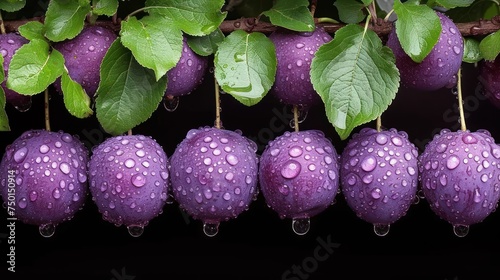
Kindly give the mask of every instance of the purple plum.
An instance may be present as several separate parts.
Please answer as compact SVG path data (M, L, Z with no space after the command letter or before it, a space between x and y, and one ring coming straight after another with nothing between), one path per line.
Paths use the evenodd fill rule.
M316 130L307 130L295 132L287 132L268 143L261 156L259 170L259 180L262 193L268 205L282 218L293 218L292 227L294 232L301 235L307 233L309 226L309 218L319 214L332 204L339 189L339 168L338 161L339 157L331 141L327 139L322 131Z
M55 226L72 218L78 210L82 208L88 193L87 176L88 151L81 141L76 137L61 131L57 132L51 132L44 130L29 130L24 133L8 146L0 164L0 187L4 202L9 206L13 207L13 212L18 219L27 224L38 225L42 236L49 237L54 234Z
M491 103L498 108L500 108L500 54L494 61L490 61L484 60L480 61L478 67L479 71L479 75L478 79L483 87L485 95L486 95Z
M407 133L393 128L381 131L371 128L362 128L359 133L355 133L348 143L341 156L340 179L343 194L349 206L356 214L360 218L374 225L374 232L381 237L387 234L391 225L406 214L416 195L418 184L418 167L417 163L418 151L414 144L409 141Z
M1 85L5 93L7 103L11 104L20 111L24 111L28 110L31 106L31 96L25 95L20 94L6 87L6 82L8 75L8 70L12 57L17 50L29 41L17 33L7 33L5 34L0 34L0 51L3 57L3 67L5 75L5 78Z
M141 135L112 136L93 149L88 168L89 174L90 190L93 200L97 206L99 211L102 215L103 219L118 226L125 225L132 236L137 237L141 235L145 227L150 221L161 213L166 202L169 182L168 159L163 149L152 137Z
M457 74L462 62L464 46L463 37L454 22L441 12L436 11L442 26L442 30L438 41L429 54L419 63L415 62L403 51L398 38L394 27L388 37L387 46L391 48L396 58L396 65L399 70L402 86L412 89L427 91L431 91L440 89L444 87L451 88L457 85Z
M495 143L490 133L486 130L480 130L473 132L460 130L453 132L447 129L442 129L426 146L418 161L423 193L431 208L438 216L453 225L454 231L457 236L466 236L470 225L481 222L495 210L500 197L500 146Z
M97 89L100 82L100 66L105 55L109 47L117 38L116 33L108 28L96 25L88 25L74 38L70 39L54 44L54 48L63 54L65 61L65 65L68 70L69 76L75 81L80 84L89 96L93 97ZM61 92L60 77L54 84L57 91Z
M275 82L270 92L281 102L288 105L297 105L306 108L310 107L321 102L320 96L314 89L310 79L311 62L316 52L320 46L332 40L332 36L319 26L312 32L297 32L282 28L280 28L270 34L269 38L275 45L277 60L277 69L275 78Z
M235 218L248 208L257 193L258 167L257 147L256 143L243 136L240 131L233 131L211 127L205 127L190 130L183 141L179 143L171 157L170 167L172 190L173 196L179 204L180 208L185 210L192 218L203 221L206 236L213 236L217 233L220 222Z

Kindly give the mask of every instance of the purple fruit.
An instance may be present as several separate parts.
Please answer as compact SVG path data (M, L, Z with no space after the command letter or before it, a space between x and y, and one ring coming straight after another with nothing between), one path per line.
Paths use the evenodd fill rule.
M491 103L498 108L500 108L500 54L494 61L490 61L482 60L479 64L479 75L478 79L483 87L485 95L486 95Z
M24 133L8 146L0 164L0 186L3 199L8 206L13 206L15 215L18 219L27 224L38 225L42 236L49 237L53 235L56 225L72 218L77 211L82 208L88 192L87 181L87 173L88 151L79 139L61 131L57 132L51 132L44 130L31 130Z
M287 132L268 143L261 156L259 170L259 180L263 196L270 208L277 212L281 218L293 218L292 228L298 234L306 234L309 228L309 218L319 214L329 207L333 202L338 190L339 178L338 154L330 141L325 137L323 132L316 129L296 132Z
M207 57L201 56L195 53L188 45L186 37L183 38L183 50L180 59L174 68L170 69L167 73L168 82L167 83L167 88L165 92L165 97L170 98L180 96L188 95L200 85L206 72L208 61Z
M89 163L89 173L90 189L93 199L102 215L103 219L118 226L125 225L132 236L140 236L148 222L160 214L167 200L168 182L169 177L168 166L168 159L162 147L151 137L140 135L129 135L125 136L117 136L109 138L94 148Z
M5 93L7 103L11 104L20 111L24 111L28 110L31 106L31 96L22 95L6 87L6 82L8 75L8 70L12 57L17 50L29 41L20 35L16 33L8 33L6 34L0 34L0 51L4 59L3 66L5 78L1 85Z
M232 131L210 127L189 130L183 141L177 146L171 158L171 180L173 196L181 208L185 210L191 217L204 223L204 231L207 236L213 236L217 233L219 223L236 217L241 213L249 208L250 203L257 193L258 169L257 145L252 141L242 135L240 131Z
M451 132L447 129L443 129L440 133L434 136L433 140L428 143L419 158L419 168L423 193L431 208L438 216L452 224L457 236L465 236L470 225L481 222L495 210L500 197L500 146L496 145L488 130L479 130L475 132L461 131Z
M396 58L396 65L400 72L401 84L407 88L428 91L438 90L444 87L451 88L457 85L457 74L462 62L464 44L463 43L463 38L457 27L452 20L442 13L436 11L442 26L442 31L438 41L431 51L421 63L414 62L403 50L397 37L395 28L394 27L388 37L387 46L391 48Z
M380 132L371 128L362 128L359 133L354 134L341 155L340 180L343 194L349 206L356 214L360 218L374 225L374 232L381 237L387 234L391 225L406 214L416 195L418 183L418 167L417 163L418 151L414 144L410 142L406 132L398 131L394 128Z
M314 57L315 53L320 46L332 40L332 37L321 27L316 27L315 31L311 32L296 32L281 28L272 33L269 38L275 45L277 60L277 71L271 93L283 103L289 105L300 105L306 108L318 103L322 100L314 89L310 79L310 72L311 62Z
M80 84L89 96L93 97L98 87L100 80L100 66L105 55L109 47L115 40L118 36L111 30L101 26L93 25L85 27L75 38L56 43L53 47L63 54L65 61L65 65L68 70L69 76L75 81ZM57 90L61 93L60 77L54 84Z

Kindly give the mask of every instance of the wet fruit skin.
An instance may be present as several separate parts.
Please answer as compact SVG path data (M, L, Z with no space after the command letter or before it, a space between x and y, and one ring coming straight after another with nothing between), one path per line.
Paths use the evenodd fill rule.
M187 38L183 37L183 49L181 55L181 57L175 67L171 69L167 72L167 88L165 92L165 97L169 98L177 96L182 96L190 94L194 90L202 83L205 74L208 67L208 58L197 54L191 49L187 43Z
M312 217L322 212L332 204L337 193L339 185L339 177L338 154L330 141L325 137L323 132L318 130L306 130L297 132L287 132L268 143L260 158L259 175L260 188L267 204L282 218L302 219Z
M89 179L92 198L102 215L103 219L116 225L137 226L145 226L151 220L160 214L166 202L169 182L168 163L168 158L161 146L152 137L141 135L128 135L126 136L117 136L109 138L94 148L89 163Z
M436 11L442 25L442 30L438 41L431 51L421 63L414 62L403 50L397 37L395 28L394 27L388 37L387 46L391 48L396 58L396 65L400 72L401 85L408 88L426 91L431 91L440 89L444 87L451 88L455 86L457 82L457 74L462 62L463 52L463 38L454 22L445 15Z
M65 61L65 65L68 70L69 76L75 81L80 84L89 96L93 97L98 87L100 80L100 66L105 55L110 45L116 40L117 36L112 30L101 26L91 25L86 27L74 38L54 44L54 48L63 54ZM57 91L61 92L60 77L54 84Z
M56 225L72 218L77 211L82 208L88 192L87 173L88 151L79 139L61 131L57 132L49 132L45 130L31 130L24 133L8 146L0 164L0 188L5 203L11 193L15 197L15 214L18 219L27 224L41 225L48 224ZM15 194L10 191L13 178L15 183Z
M341 155L341 166L340 177L342 192L349 206L356 214L360 218L372 224L390 225L406 214L416 195L418 183L418 167L417 163L418 151L414 144L409 141L408 136L404 131L399 131L393 128L379 132L372 128L364 128L354 134Z
M288 105L300 105L303 107L310 107L321 102L321 99L314 89L310 80L310 72L311 62L317 49L322 45L332 40L332 37L321 27L316 27L315 32L296 32L284 29L279 29L269 35L269 39L274 43L276 49L277 63L277 69L274 83L270 92L281 102Z
M498 108L500 108L500 55L493 61L488 61L484 60L480 61L478 66L479 74L478 78L480 82L483 87L485 95L486 95L491 103Z
M444 128L439 134L435 135L432 141L427 144L424 151L419 158L419 168L423 193L431 208L438 216L454 225L470 225L480 222L496 209L500 196L500 147L496 144L488 131L484 130L479 130L475 132L465 131L458 131L452 132Z
M184 140L177 146L171 158L171 176L172 192L175 199L179 204L180 208L185 210L191 217L207 224L216 224L234 218L247 209L257 193L258 174L258 166L257 147L256 143L242 135L240 131L233 131L211 127L204 127L196 129L191 129Z
M2 55L4 60L3 65L5 76L4 80L1 85L5 93L7 103L11 104L19 110L24 111L28 109L31 105L31 96L22 95L6 87L6 83L8 75L8 70L11 59L15 52L22 46L29 42L25 38L20 35L16 33L8 33L6 34L0 34L0 51Z

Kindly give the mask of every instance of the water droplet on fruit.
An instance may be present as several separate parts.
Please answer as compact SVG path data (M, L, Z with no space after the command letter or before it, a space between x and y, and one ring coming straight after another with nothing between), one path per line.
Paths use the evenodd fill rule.
M210 237L214 237L218 233L219 223L204 223L203 226L203 232L204 232L206 236Z
M39 149L40 153L45 154L48 152L49 152L50 148L46 145L44 144L45 145L41 145Z
M1 49L0 52L4 58L8 53L9 52L5 49Z
M452 170L456 168L460 164L460 160L457 156L453 155L448 158L446 165L449 170Z
M292 229L296 235L305 235L310 229L310 219L308 218L296 218L292 219Z
M369 172L374 170L377 164L375 157L371 156L367 156L361 163L361 167L364 171Z
M131 226L127 226L128 233L133 237L139 237L143 234L144 230L144 227L139 225L129 225Z
M284 164L282 169L281 170L281 175L285 178L290 179L294 178L298 176L301 170L301 166L300 163L294 160L289 160Z
M145 185L146 183L146 178L141 174L136 174L131 177L131 182L134 186L139 188Z
M60 169L62 173L67 174L71 173L70 172L70 167L68 163L64 162L59 165L59 169Z
M227 155L226 156L226 160L230 165L235 166L239 162L238 158L234 155L233 154L229 154Z
M124 162L124 165L128 168L133 168L135 165L135 160L134 160L130 158L128 159Z
M61 194L59 188L55 188L53 191L52 195L55 199L59 199L61 196Z
M379 199L381 197L382 193L382 191L378 188L376 188L372 190L371 195L374 199Z
M389 233L390 229L390 224L374 224L373 227L374 231L377 236L385 236Z
M463 142L467 144L474 144L478 142L477 138L475 137L471 134L467 133L468 134L464 134L462 137Z
M27 207L27 199L25 198L21 198L18 203L19 208L24 209Z
M43 224L39 226L39 231L40 235L46 238L52 237L54 235L55 231L55 225L51 223L47 223L49 224Z
M378 144L383 145L387 143L388 139L388 137L386 135L382 134L378 134L375 139Z
M27 155L28 149L25 147L23 147L16 151L13 157L13 158L16 163L20 163L25 160L25 159Z
M469 226L467 225L455 224L457 225L453 225L453 230L454 234L458 237L464 237L468 234L469 230Z
M458 46L454 46L453 49L454 53L458 55L459 55L461 50Z
M165 98L164 97L163 104L164 108L169 112L173 112L178 108L180 99L179 96L169 96Z
M299 59L299 60L296 61L296 65L299 67L301 67L303 65L303 61Z
M303 152L302 148L298 146L295 146L290 148L289 152L288 152L291 157L297 157L301 156Z
M38 196L38 195L36 191L32 191L29 196L30 197L30 201L35 202Z

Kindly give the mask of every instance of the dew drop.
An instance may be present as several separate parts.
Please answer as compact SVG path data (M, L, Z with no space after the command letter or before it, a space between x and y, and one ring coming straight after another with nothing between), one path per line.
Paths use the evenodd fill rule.
M25 198L21 198L18 203L19 208L24 209L27 207L27 199Z
M298 146L295 146L290 148L289 152L288 152L291 157L297 157L301 156L303 152L302 148Z
M310 229L310 219L308 218L293 218L292 223L292 229L296 235L305 235Z
M281 170L281 175L285 178L290 179L294 178L298 176L301 170L301 166L300 163L294 160L289 160L284 164L282 169Z
M59 188L55 188L52 194L52 195L55 199L59 199L61 196L61 194Z
M143 234L144 230L144 227L139 225L130 225L128 226L127 227L128 233L133 237L139 237Z
M124 162L124 165L128 168L133 168L135 165L135 160L134 160L130 158L128 159Z
M374 170L376 166L377 162L375 158L372 156L367 156L361 163L361 167L364 171L369 172Z
M32 202L36 201L36 200L38 196L38 195L36 191L32 191L29 196L31 202L32 200Z
M281 184L278 188L279 192L284 195L285 195L285 196L289 194L289 189L288 185L284 184L282 186Z
M210 237L214 237L218 233L219 223L204 223L203 226L203 231L206 236Z
M39 231L40 235L46 238L52 237L54 235L55 231L55 225L51 223L47 223L49 224L43 224L39 226Z
M372 190L371 195L374 199L379 199L381 197L382 193L381 189L377 188L376 188Z
M70 167L68 163L64 162L59 165L59 169L60 169L62 173L67 174L71 173L70 172Z
M25 147L23 147L21 148L15 152L14 157L13 155L14 160L16 163L20 163L25 160L25 159L27 155L28 149Z
M448 158L446 165L449 170L452 170L456 168L460 164L460 160L457 156L453 155Z
M374 224L373 227L374 231L377 236L385 236L389 233L390 229L390 224Z
M134 186L139 188L144 186L146 183L146 178L141 174L136 174L131 177L131 182Z
M178 107L180 102L178 101L180 100L179 96L169 96L163 99L163 105L166 111L169 112L174 112Z
M45 145L41 145L39 149L40 153L45 154L51 149L46 145L44 144Z
M458 237L464 237L468 234L469 230L469 226L467 225L455 224L457 225L453 225L453 230L454 234Z
M236 156L232 154L228 154L227 156L226 154L226 160L229 164L233 166L237 164L239 162L237 157Z

